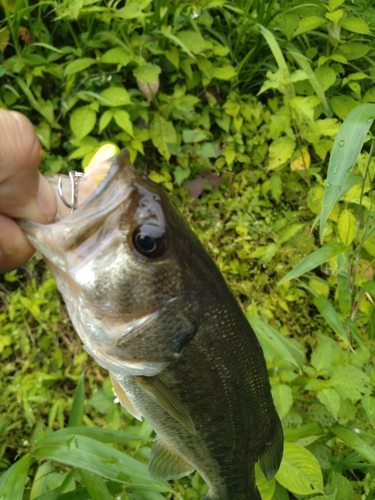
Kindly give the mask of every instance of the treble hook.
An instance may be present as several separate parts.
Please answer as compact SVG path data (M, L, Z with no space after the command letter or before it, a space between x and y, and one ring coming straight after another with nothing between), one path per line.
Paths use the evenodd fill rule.
M71 184L71 203L67 202L65 198L63 193L62 180L62 176L59 176L58 183L58 192L60 197L62 201L67 207L71 209L72 214L78 207L78 186L80 178L84 176L84 174L80 172L74 171L70 171L69 176Z

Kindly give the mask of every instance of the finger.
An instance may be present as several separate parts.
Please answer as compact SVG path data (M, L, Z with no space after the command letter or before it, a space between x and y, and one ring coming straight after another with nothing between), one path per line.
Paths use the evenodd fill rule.
M52 189L39 173L39 167L41 152L40 144L31 122L26 117L19 113L0 109L0 212L14 218L26 218L38 222L47 222L52 221L56 212L56 199Z
M19 267L29 260L34 253L35 250L28 241L23 233L14 220L4 215L0 215L0 225L1 229L0 234L0 273L2 273L15 269Z

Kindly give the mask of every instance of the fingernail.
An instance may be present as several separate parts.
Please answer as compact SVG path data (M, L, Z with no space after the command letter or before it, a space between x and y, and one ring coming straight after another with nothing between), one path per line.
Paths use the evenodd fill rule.
M41 176L40 177L39 187L37 195L37 199L40 210L45 217L47 222L52 222L55 217L57 209L57 202L55 194L52 188L46 180Z

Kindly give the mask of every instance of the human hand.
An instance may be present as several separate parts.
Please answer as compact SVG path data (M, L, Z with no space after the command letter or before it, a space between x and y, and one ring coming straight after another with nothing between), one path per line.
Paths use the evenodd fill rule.
M0 273L15 269L28 261L35 251L13 218L22 218L41 223L48 223L53 221L57 208L57 202L53 190L39 172L39 166L41 154L41 147L31 122L23 115L17 112L0 109Z

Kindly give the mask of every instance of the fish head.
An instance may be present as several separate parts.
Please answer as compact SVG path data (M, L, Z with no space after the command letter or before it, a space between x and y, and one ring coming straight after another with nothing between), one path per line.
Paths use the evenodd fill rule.
M191 236L190 231L162 189L133 168L125 150L115 157L106 178L74 212L66 215L61 205L56 222L46 225L24 220L18 222L33 246L42 253L53 274L66 303L70 317L87 350L99 363L113 372L120 371L136 375L153 375L178 358L183 347L195 332L195 327L187 317L191 317L191 308L197 307L197 298L187 297L192 291L185 283L190 279L186 264L191 258L188 241ZM56 189L56 179L50 179L51 185Z

